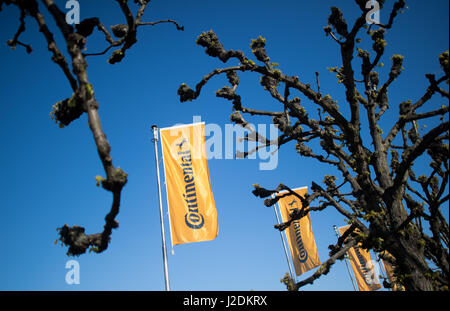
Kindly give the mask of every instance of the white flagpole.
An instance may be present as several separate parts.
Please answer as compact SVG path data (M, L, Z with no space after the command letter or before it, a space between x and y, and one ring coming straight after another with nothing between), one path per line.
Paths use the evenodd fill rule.
M295 282L296 282L293 272L290 260L289 261L289 256L288 254L286 245L285 240L283 237L283 231L280 231L280 235L282 242L285 254L289 269L291 279ZM280 224L280 221L276 206L278 206L278 202L277 204L274 204L274 211L276 216L277 224ZM274 197L273 193L272 195L272 199Z
M153 137L152 141L154 142L156 164L157 178L158 193L159 199L160 219L161 229L162 243L163 261L164 265L165 287L165 291L170 291L170 286L168 270L168 263L166 246L163 213L162 197L161 193L160 178L159 162L158 155L158 149L157 145L158 139L158 128L156 125L152 125Z
M352 274L348 265L348 256L347 251L344 256L345 256L345 262L350 278L351 279L354 290L356 291L356 287L354 283L354 280ZM336 225L333 226L333 227L336 233L336 235L339 239L340 235L340 234L338 230Z

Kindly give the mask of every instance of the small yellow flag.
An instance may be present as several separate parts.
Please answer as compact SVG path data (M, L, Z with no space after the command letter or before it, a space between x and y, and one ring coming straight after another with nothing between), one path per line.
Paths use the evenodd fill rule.
M218 223L216 207L211 187L205 145L204 122L193 124L160 129L167 195L171 233L172 245L211 240L217 237L218 231Z
M395 276L394 275L394 269L390 262L388 260L382 259L382 260L387 276L393 287L391 288L395 291L405 291L405 290L404 286L398 283ZM386 252L385 255L387 257L392 260L394 260L394 258L390 253Z
M298 276L320 265L320 260L318 255L317 248L311 226L310 213L308 213L307 216L303 217L299 220L296 220L291 223L290 227L286 229L286 234L297 277ZM296 209L302 209L302 204L299 198L294 195L289 195L279 199L278 203L281 213L283 223L290 219L289 215ZM307 194L307 187L303 188L293 189L293 191L303 197ZM278 195L285 194L284 192Z
M369 252L357 245L353 247L348 250L348 256L355 276L359 291L373 291L377 290L381 288L378 278L376 274L375 268L372 262L371 257ZM338 228L340 233L342 236L350 226L350 225L349 225Z

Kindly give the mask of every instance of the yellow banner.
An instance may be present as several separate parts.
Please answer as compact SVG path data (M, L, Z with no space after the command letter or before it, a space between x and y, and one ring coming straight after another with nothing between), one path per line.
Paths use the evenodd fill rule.
M286 234L297 277L298 276L320 265L320 262L314 237L312 230L309 212L307 215L299 220L296 220L291 223L290 227L286 229ZM281 213L283 223L290 219L289 215L296 209L302 209L302 204L299 198L294 195L290 195L279 199L278 203ZM307 187L296 189L292 190L303 197L307 194Z
M364 249L360 248L359 245L353 247L348 250L348 255L357 284L360 291L373 291L377 290L381 288L375 270L374 266L371 259L370 253ZM340 233L342 236L350 226L350 225L349 225L338 228Z
M197 123L189 125L160 129L166 185L170 224L172 245L211 240L217 237L218 231L218 224L217 213L211 187L205 146L204 123Z
M402 285L398 283L395 276L394 275L394 269L390 262L388 260L382 259L383 264L388 278L393 287L392 286L392 290L397 291L405 291L405 289ZM390 253L386 252L385 255L387 257L392 260L394 260L394 258Z

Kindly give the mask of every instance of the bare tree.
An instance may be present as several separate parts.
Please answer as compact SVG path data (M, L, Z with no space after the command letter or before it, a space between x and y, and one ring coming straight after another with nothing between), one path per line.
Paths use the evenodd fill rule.
M250 47L259 64L247 57L242 51L226 50L213 31L204 32L197 38L197 44L205 48L208 55L219 59L224 63L235 60L239 63L229 67L216 69L205 76L193 89L183 83L178 90L181 102L194 100L199 96L203 86L213 77L225 74L230 85L217 91L216 96L232 101L231 121L249 129L243 114L271 117L281 134L276 140L269 140L255 130L244 139L260 142L256 149L243 153L244 156L270 145L281 146L291 141L296 142L296 151L303 157L312 158L333 168L344 180L336 185L337 176L331 175L324 176L324 187L313 181L310 194L303 199L283 183L271 191L254 184L253 195L265 198L264 204L271 207L280 197L270 198L271 194L286 190L286 195L296 195L304 207L290 214L290 221L274 227L280 230L286 229L292 221L299 219L309 213L335 208L351 225L335 245L330 245L329 258L309 277L295 284L290 280L284 280L289 289L297 290L329 272L336 260L342 259L347 249L359 243L366 249L372 249L394 266L396 281L409 290L448 290L449 274L449 226L440 209L443 204L448 204L449 160L448 90L441 87L442 82L449 82L449 52L445 51L437 57L443 70L442 75L425 74L428 81L422 97L414 101L407 99L399 104L399 116L384 133L380 127L380 121L388 110L391 118L395 111L389 110L389 92L403 70L403 55L393 55L388 79L382 83L376 70L383 56L386 43L384 34L392 27L397 15L406 7L403 0L396 1L390 12L388 24L366 25L366 16L369 12L363 0L355 0L361 11L353 26L348 25L340 9L333 6L324 31L338 46L342 63L340 67L330 68L344 88L349 112L345 116L331 95L322 95L317 71L314 88L296 76L287 75L277 68L278 64L271 63L265 48L266 40L261 37L251 41ZM260 84L278 104L273 111L262 111L244 106L237 92L239 84L238 72L250 72L260 77ZM371 51L357 48L358 34L365 35L373 42ZM429 163L431 172L420 175L413 165L418 160ZM431 123L432 128L422 135L417 128L418 121ZM442 106L425 105L432 97L439 95L444 99ZM354 54L362 65L355 68ZM303 98L289 96L294 91ZM385 280L384 286L393 286Z
M87 71L87 57L103 55L114 49L107 61L111 64L119 63L124 57L126 53L137 41L138 27L163 23L173 23L179 31L184 29L175 20L165 20L149 22L142 21L143 15L151 0L133 0L137 7L135 16L126 0L119 0L115 1L127 23L114 25L110 27L112 34L101 22L97 17L84 19L74 27L66 22L66 14L51 0L41 0L43 5L56 23L55 29L51 30L49 24L42 13L37 0L0 0L0 12L3 5L17 7L20 11L20 25L13 38L7 41L7 45L14 49L18 46L23 46L28 53L32 53L32 46L19 40L21 35L26 29L27 16L36 23L46 42L48 49L52 56L51 60L60 67L73 91L71 96L58 102L53 106L51 114L55 121L62 127L67 126L86 112L88 116L88 123L96 144L99 156L107 178L97 176L97 184L101 186L106 190L111 192L113 197L111 209L105 218L105 223L102 233L86 234L83 227L65 225L58 229L61 242L68 246L68 255L79 255L85 253L87 249L99 253L107 249L112 231L119 226L115 218L119 212L121 196L121 191L127 182L127 174L119 166L114 166L110 151L111 147L102 128L98 111L99 104L95 98L94 87L89 81ZM103 51L92 53L86 53L88 39L95 29L104 34L107 45ZM55 30L63 35L64 41L62 45L66 48L68 55L65 55L54 37Z

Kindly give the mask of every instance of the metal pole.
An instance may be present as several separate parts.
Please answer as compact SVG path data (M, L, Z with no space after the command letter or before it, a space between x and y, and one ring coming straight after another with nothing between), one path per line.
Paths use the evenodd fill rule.
M380 273L383 279L388 279L387 274L387 272L385 268L384 263L382 259L382 258L379 257L377 261L378 264L380 269ZM394 289L392 288L388 289L391 291Z
M168 270L168 263L166 247L164 226L163 211L162 199L160 181L159 159L158 158L158 149L157 145L158 139L158 128L156 125L152 125L153 136L152 140L154 143L157 177L157 181L159 201L160 217L162 243L163 261L164 265L165 287L165 291L170 291L170 286Z
M289 269L290 273L291 279L295 282L294 276L291 264L289 258L286 245L285 240L283 237L283 233L284 232L280 231L280 235L282 242L285 254ZM274 205L274 211L276 216L277 224L280 224L279 216L276 207L276 206L278 203ZM272 194L272 198L274 197Z
M348 272L351 280L352 281L352 285L355 291L356 291L356 287L354 283L354 280L351 273L350 269L348 265L348 256L346 251L345 258L345 262L347 269ZM340 235L340 234L338 230L336 225L333 226L333 227L336 233L336 235L339 239Z

